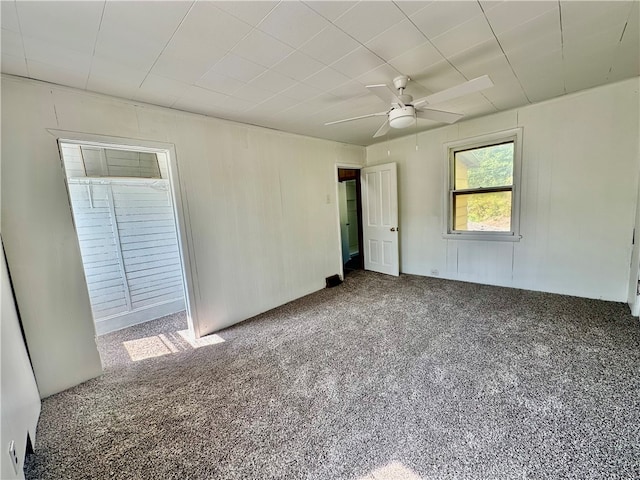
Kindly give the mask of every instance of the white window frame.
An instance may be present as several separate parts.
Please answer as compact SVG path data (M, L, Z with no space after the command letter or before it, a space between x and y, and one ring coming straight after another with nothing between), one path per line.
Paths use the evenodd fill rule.
M522 143L523 128L517 128L446 143L444 147L445 168L443 230L443 238L461 240L516 241L521 240L520 229L520 190ZM454 156L457 151L467 150L504 143L514 141L514 154L511 223L511 231L507 232L483 231L457 231L453 229L454 214L453 210L454 174Z

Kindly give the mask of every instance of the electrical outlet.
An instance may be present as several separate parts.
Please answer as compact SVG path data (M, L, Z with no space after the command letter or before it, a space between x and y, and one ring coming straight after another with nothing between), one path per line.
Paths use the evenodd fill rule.
M12 441L9 443L9 447L8 451L14 471L17 476L18 473L18 465L19 463L17 455L15 448L15 443L16 442Z

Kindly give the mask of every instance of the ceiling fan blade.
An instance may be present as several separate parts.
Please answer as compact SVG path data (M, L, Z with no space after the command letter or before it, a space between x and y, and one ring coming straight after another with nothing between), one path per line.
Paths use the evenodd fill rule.
M442 122L450 124L456 122L465 115L457 113L437 110L431 109L424 109L416 110L416 116L419 118Z
M413 105L417 106L425 103L432 104L442 103L465 95L483 90L492 87L493 83L488 75L483 75L483 76L473 79L461 84L424 97L415 101Z
M370 114L349 118L335 121L324 123L325 126L337 124L345 122L367 118L371 117L387 115L389 113L387 112L379 112L377 113Z
M373 138L376 138L384 135L388 132L390 128L390 124L388 118L387 118L383 124L376 132L373 136Z
M367 85L366 87L369 91L377 96L382 100L390 104L398 104L403 107L405 106L403 102L399 99L396 92L389 86L385 84L376 84L374 85Z

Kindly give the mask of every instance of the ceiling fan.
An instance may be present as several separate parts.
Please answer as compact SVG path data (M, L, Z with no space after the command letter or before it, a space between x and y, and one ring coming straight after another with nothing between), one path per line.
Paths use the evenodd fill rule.
M407 75L397 76L393 81L394 90L389 84L379 84L366 86L369 90L384 101L391 104L390 110L324 123L330 125L378 116L387 116L386 120L373 136L375 138L386 134L390 128L405 128L413 124L417 118L427 119L451 124L462 118L463 114L427 108L427 105L432 105L440 103L492 87L494 85L488 75L484 75L466 82L416 100L411 95L403 93L410 79Z

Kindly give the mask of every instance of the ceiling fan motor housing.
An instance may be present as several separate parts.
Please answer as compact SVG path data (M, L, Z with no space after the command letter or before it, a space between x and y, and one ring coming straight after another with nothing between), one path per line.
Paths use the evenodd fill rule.
M405 106L392 109L389 113L389 123L392 128L405 128L413 124L415 120L415 111L414 107L410 105Z

